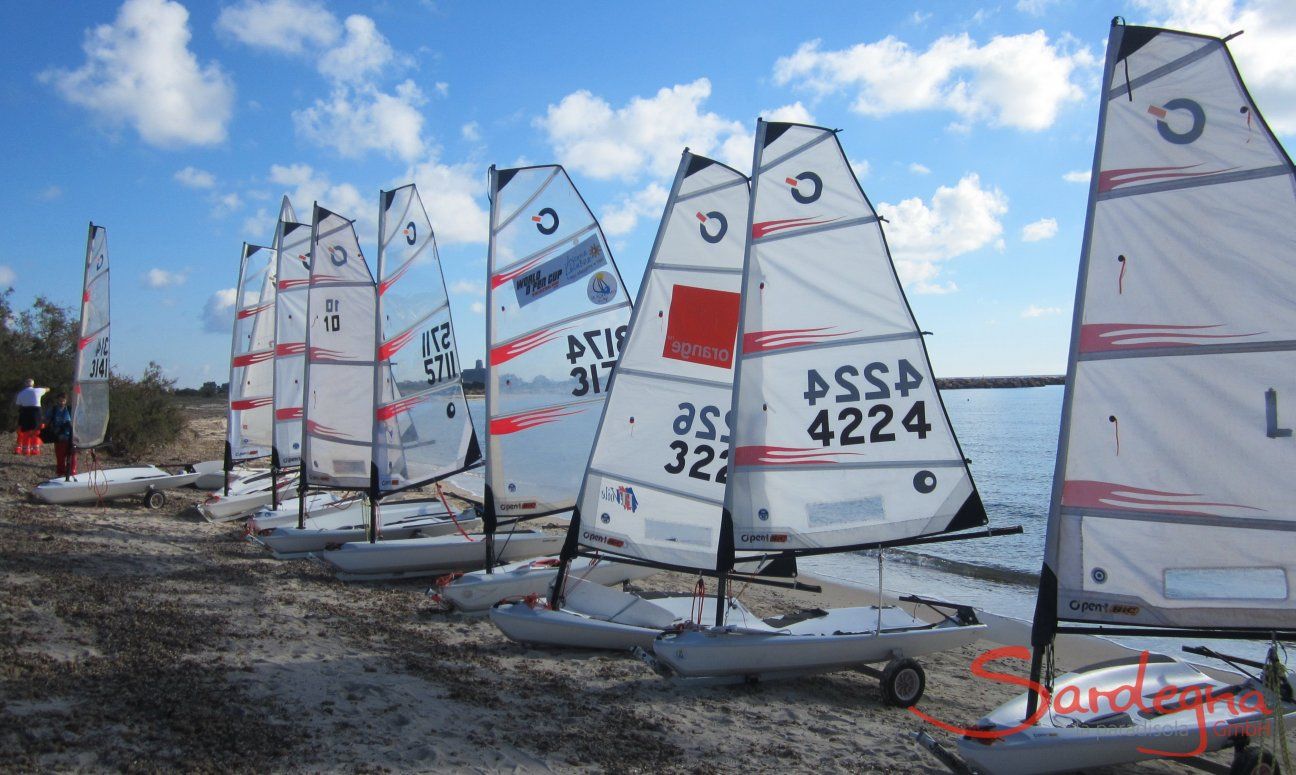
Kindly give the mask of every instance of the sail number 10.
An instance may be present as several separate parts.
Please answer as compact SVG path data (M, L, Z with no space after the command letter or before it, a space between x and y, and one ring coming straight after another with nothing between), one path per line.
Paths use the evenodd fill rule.
M626 324L615 329L609 328L586 330L579 335L569 334L567 338L568 352L566 357L574 366L569 374L579 382L571 394L577 397L604 392L607 388L611 373L615 366L628 329ZM586 365L577 362L588 357L594 361Z
M825 408L817 412L807 430L808 437L826 447L836 439L841 446L896 441L897 435L891 426L896 413L891 402L896 398L906 398L924 382L924 376L907 359L899 359L894 372L888 364L874 361L860 369L852 365L844 365L831 372L832 385L817 369L807 370L807 390L802 394L811 408L822 402L836 404L850 404L862 401L880 401L868 408L867 413L857 406L846 406L835 412ZM902 429L924 440L933 427L926 421L925 402L918 399L899 422Z

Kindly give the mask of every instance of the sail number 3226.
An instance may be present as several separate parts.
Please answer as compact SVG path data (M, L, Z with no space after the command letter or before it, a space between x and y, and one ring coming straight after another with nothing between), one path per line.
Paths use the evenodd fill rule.
M669 447L675 458L663 467L668 474L680 474L686 470L689 477L705 481L712 481L723 484L727 477L727 465L731 412L723 414L725 430L721 433L717 427L717 422L721 417L721 410L713 405L696 406L688 402L677 405L681 412L673 421L672 430L681 438L671 442ZM689 438L696 440L690 443Z
M900 359L894 369L884 362L871 362L861 369L849 364L838 367L826 377L818 369L807 370L807 388L803 395L809 406L814 407L820 402L836 405L878 401L865 411L857 406L846 406L836 410L825 408L818 410L807 429L808 437L824 446L830 446L835 438L840 445L894 442L897 437L895 400L908 398L909 394L921 386L925 378L907 359ZM905 413L899 422L899 428L924 440L933 427L927 422L925 402L918 399Z

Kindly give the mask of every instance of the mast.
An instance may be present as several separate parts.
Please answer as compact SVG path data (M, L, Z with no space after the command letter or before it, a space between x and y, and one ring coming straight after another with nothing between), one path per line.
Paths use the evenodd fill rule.
M493 163L488 169L488 192L490 203L488 230L488 262L487 270L485 331L487 358L487 375L484 381L484 409L486 416L484 441L490 458L483 474L484 483L482 512L486 574L493 574L495 562L495 537L498 519L493 492L493 456L492 433L490 420L493 416L493 381L490 375L491 364L490 351L493 341L493 324L495 309L491 276L493 271L492 260L496 250L496 233L498 218L498 171Z
M370 442L371 454L369 470L369 486L367 494L370 510L366 533L368 543L377 543L379 531L379 502L382 496L379 480L380 475L377 456L382 430L378 417L378 409L383 402L382 385L382 374L383 360L379 355L383 337L383 294L379 291L375 294L374 311L373 340L374 364L372 378L372 390L373 400L370 406L371 436ZM380 281L383 275L386 241L387 208L385 204L385 191L379 190L379 235L376 279Z

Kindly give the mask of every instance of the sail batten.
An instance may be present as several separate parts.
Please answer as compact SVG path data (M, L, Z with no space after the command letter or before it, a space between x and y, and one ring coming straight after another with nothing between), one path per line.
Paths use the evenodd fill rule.
M90 223L88 231L77 348L74 363L72 409L73 436L72 443L75 449L91 449L104 443L109 417L110 323L109 267L106 228Z

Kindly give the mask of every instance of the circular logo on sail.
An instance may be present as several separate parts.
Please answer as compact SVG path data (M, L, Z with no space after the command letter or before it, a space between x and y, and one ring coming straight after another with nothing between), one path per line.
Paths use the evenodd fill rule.
M412 220L406 226L403 231L408 245L414 245L417 239L417 229L415 224Z
M95 262L95 269L97 270L101 269L104 261L104 255L101 253L96 255Z
M1186 98L1176 98L1167 102L1162 106L1149 105L1147 112L1157 118L1157 131L1164 140L1175 144L1189 144L1200 138L1204 131L1206 123L1205 111L1199 103ZM1184 111L1191 119L1191 124L1186 131L1176 131L1167 120L1171 111ZM1176 125L1181 124L1182 120L1177 120Z
M559 219L558 215L554 209L547 207L539 211L537 215L532 216L532 220L536 223L538 231L545 236L552 235L557 229L559 224ZM546 225L547 218L552 220Z
M456 414L456 405L452 402L447 404L446 412L447 418L454 418Z
M695 215L700 220L699 230L702 238L707 242L712 244L719 243L726 235L728 226L727 220L723 214L717 211L712 211L705 214L699 212ZM710 224L715 224L713 231L708 228Z
M923 494L928 494L936 490L937 480L933 472L926 470L922 470L915 475L913 481L913 485L916 491Z
M1096 567L1091 570L1091 576L1094 582L1098 584L1102 584L1106 582L1107 578L1107 573L1104 568Z
M344 247L338 246L329 246L327 250L330 259L334 266L340 267L345 265L348 260L348 254Z
M603 524L607 524L611 521L609 513L605 512L600 515L600 520Z
M616 296L617 288L615 280L611 273L604 271L597 271L590 278L587 285L587 295L591 302L600 305L608 303Z
M798 203L807 204L817 201L822 193L822 179L815 173L807 171L792 178L787 178L786 181L791 188L790 190L793 197Z

